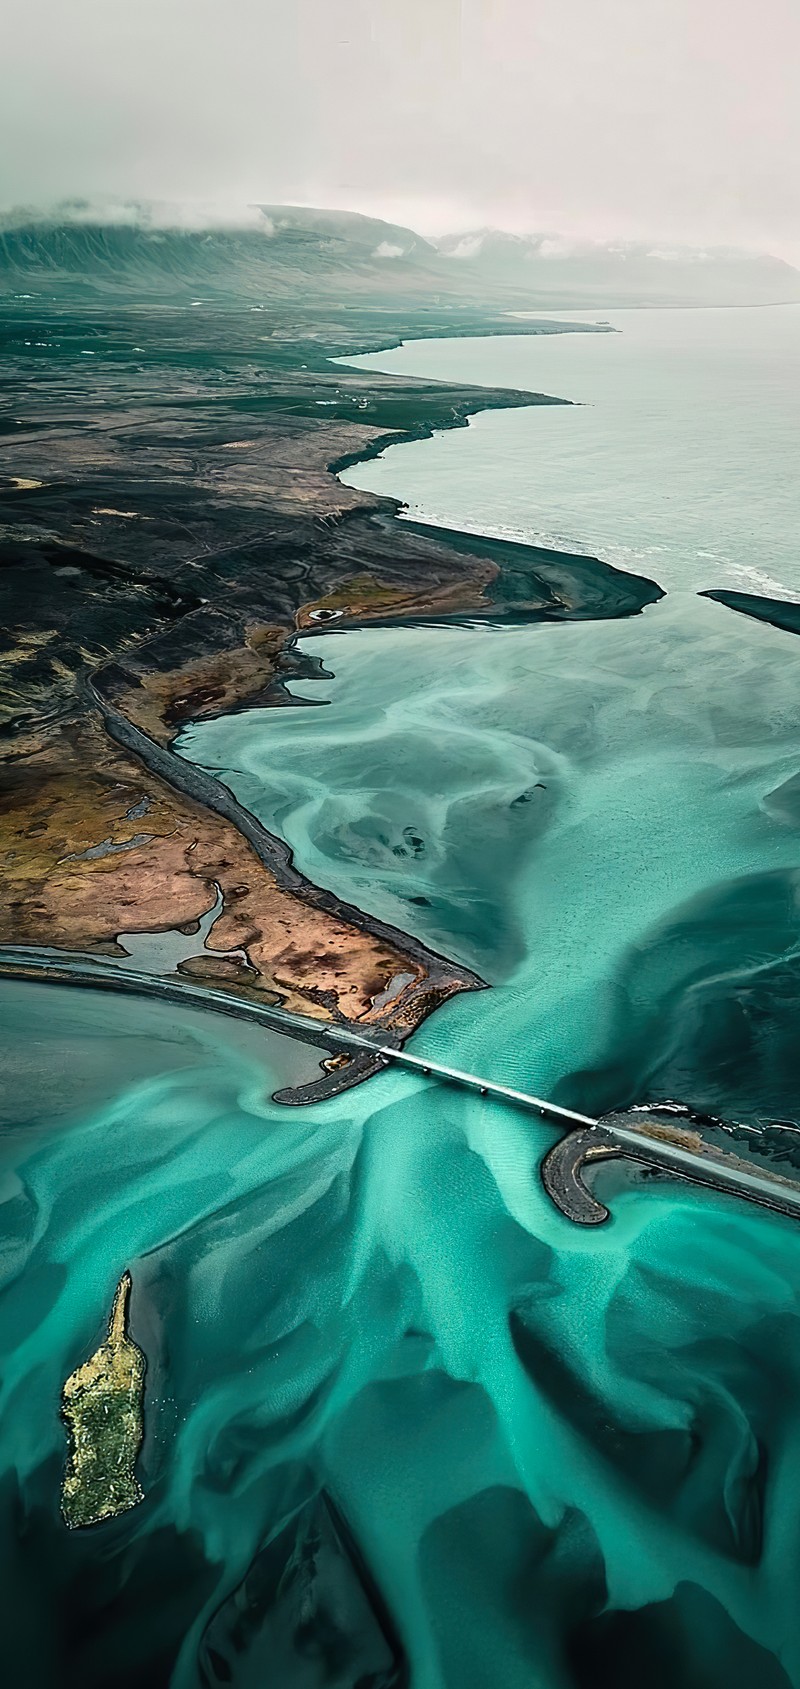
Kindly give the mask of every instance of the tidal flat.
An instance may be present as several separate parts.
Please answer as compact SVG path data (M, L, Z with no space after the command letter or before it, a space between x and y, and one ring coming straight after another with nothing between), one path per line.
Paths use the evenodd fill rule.
M43 1687L246 1686L271 1676L288 1686L556 1689L748 1689L800 1683L800 1630L792 1620L798 1541L793 1475L800 1455L800 1226L688 1183L597 1170L593 1187L611 1222L582 1230L550 1203L540 1170L559 1133L531 1117L395 1070L291 1111L271 1099L320 1077L319 1048L199 1008L10 978L0 982L4 1043L2 1167L6 1236L0 1309L5 1648L12 1676ZM177 761L225 787L309 885L365 919L340 939L363 1023L383 1023L382 992L417 949L489 989L454 991L399 1028L415 1050L598 1114L676 1098L705 1115L753 1129L754 1161L782 1153L760 1128L797 1119L798 881L794 787L800 756L800 647L791 632L578 551L397 523L393 508L333 481L323 464L373 447L296 420L302 380L243 370L245 327L192 314L192 334L229 336L203 367L222 371L235 428L170 375L170 405L145 415L154 372L140 367L90 473L78 467L89 411L74 431L74 475L53 491L56 443L37 427L13 442L16 481L40 480L49 491L14 484L6 501L35 547L11 558L55 583L49 639L20 638L13 661L12 881L28 880L7 936L41 946L46 932L112 966L148 890L146 926L201 931L201 984L334 1022L345 1000L319 996L319 912L302 895L264 915L261 871L203 801L163 778ZM101 1350L122 1273L132 1274L129 1340L146 1359L135 1507L68 1532L58 1509L68 1451L59 1411L65 1382ZM433 426L481 404L473 389L394 388L372 376L380 399ZM156 770L111 739L84 683L88 666L114 710L172 759ZM309 389L349 407L365 381L315 366ZM308 524L287 487L287 467L313 450ZM161 365L189 360L178 315L158 325ZM391 931L398 947L381 974L353 936ZM119 321L102 383L105 401L122 382ZM292 422L259 430L278 394ZM260 976L215 971L239 951ZM260 493L267 439L273 448L274 491ZM60 812L52 785L73 758ZM290 925L314 941L285 952ZM53 401L52 372L31 404ZM22 841L22 792L33 804Z

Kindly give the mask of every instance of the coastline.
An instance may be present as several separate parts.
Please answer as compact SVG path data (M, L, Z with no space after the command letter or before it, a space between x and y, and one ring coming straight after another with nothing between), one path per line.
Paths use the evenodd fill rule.
M78 682L126 757L129 770L144 770L156 791L161 785L193 812L214 813L251 847L269 880L289 899L282 921L304 908L315 925L326 922L354 974L392 950L389 981L414 968L414 977L385 1012L349 1015L335 999L288 997L288 1014L310 1012L321 1028L352 1027L357 1037L373 1028L388 1040L406 1038L452 991L481 989L480 978L409 936L314 886L294 868L288 847L245 812L228 788L170 751L175 738L191 721L289 701L285 684L297 671L300 637L362 626L412 626L457 619L582 620L633 615L663 596L660 586L598 559L406 519L399 500L353 492L351 503L339 508L334 482L342 461L366 461L395 443L466 425L470 417L495 409L560 402L536 394L486 388L458 389L436 382L437 418L427 415L398 432L373 425L359 427L358 451L325 459L323 480L330 513L312 518L306 572L295 595L265 603L263 581L245 587L245 610L230 615L230 584L237 581L235 544L224 607L198 593L196 580L185 565L177 586L168 574L150 569L148 577L174 608L170 627L129 647L123 659L95 671L102 698L83 673ZM242 875L231 873L208 963L209 1007L221 997L242 1005L245 1016L258 996L264 1008L281 1007L280 982L241 968L217 956L246 949L248 922L234 928L232 898ZM253 654L246 605L250 590L262 621L274 623L263 660L237 671L234 659ZM415 378L398 386L388 377L392 405L399 390L407 409L432 404L431 385ZM322 1100L368 1074L343 1069L320 1082L310 1100ZM294 555L300 525L284 514L273 530L280 546ZM351 962L352 938L380 947ZM145 930L161 931L179 923L173 915ZM460 394L455 414L444 415L454 390ZM315 438L326 443L331 430L314 427ZM189 570L203 567L202 554L194 553ZM503 585L513 581L514 589L504 602ZM129 915L108 938L130 926ZM321 562L328 575L313 574Z
M346 480L378 494L408 497L410 518L592 554L623 568L654 576L667 590L717 590L792 600L800 594L792 537L798 516L791 449L797 430L797 372L800 365L800 317L795 306L764 311L742 309L623 311L612 316L618 334L586 340L569 335L531 341L525 335L432 343L426 338L397 352L363 360L377 371L427 379L505 382L570 397L573 405L555 414L483 417L464 444L441 435L430 455L413 446ZM775 427L774 451L769 448L770 423Z
M70 816L77 807L81 834L58 839L53 867L45 882L47 900L57 896L60 926L45 919L40 939L30 924L30 897L12 897L14 914L0 941L59 943L67 951L116 948L116 934L131 925L130 915L106 921L86 947L69 911L78 870L71 865L98 856L102 841L86 840L86 810L106 802L109 775L126 796L123 809L106 820L103 892L107 894L120 863L130 871L119 892L128 905L130 876L140 868L149 884L145 841L158 837L143 830L126 843L124 821L129 808L163 806L162 837L173 836L184 799L192 806L180 822L186 841L171 871L174 885L184 887L180 912L192 922L199 915L198 892L214 878L225 835L220 833L205 880L194 840L192 813L213 812L242 838L283 900L281 926L299 909L310 938L321 919L346 975L363 978L357 1014L347 1011L331 974L331 990L312 985L318 965L311 952L309 986L295 967L296 984L285 999L291 1013L305 1001L322 1024L372 1025L405 1037L453 990L481 988L478 977L434 954L406 933L394 930L312 886L293 866L286 847L249 818L225 787L170 753L171 740L198 713L215 715L246 708L251 701L284 703L283 678L294 664L296 640L305 628L323 631L313 618L332 596L355 598L337 611L337 626L423 621L428 616L500 614L494 586L508 567L524 578L521 604L518 578L514 590L515 610L537 619L586 615L591 596L599 614L632 614L659 591L644 581L615 590L622 578L608 565L548 555L534 548L502 546L489 539L427 529L416 532L398 518L397 502L346 492L336 478L339 465L381 452L392 440L429 437L438 427L463 427L471 416L492 408L562 402L522 392L330 374L329 353L325 369L312 372L312 392L336 382L337 410L356 401L403 427L358 422L350 451L329 453L328 442L340 424L313 416L299 433L294 463L308 462L308 445L323 448L319 471L313 468L312 507L302 484L298 498L290 469L281 472L288 508L276 507L267 491L274 584L266 589L262 569L250 562L252 540L198 552L180 563L177 573L149 559L146 574L138 562L134 579L167 605L166 629L125 641L118 656L93 671L81 664L66 714ZM229 874L207 964L212 981L249 1001L264 970L270 938L252 950L253 900L235 910L229 900L238 883ZM47 728L21 755L42 768L32 820L36 829L50 828ZM14 478L14 508L53 506L52 483L46 474ZM273 436L269 431L247 455L231 457L234 488L244 461L246 485L262 489L264 450ZM306 560L299 586L280 587L282 553L295 576L298 542ZM108 758L94 728L97 713L124 756ZM122 561L91 567L127 588L129 565ZM164 931L182 923L166 906L163 919L148 922L142 910L142 930ZM369 1010L370 998L384 1000L392 978L409 979L383 1011ZM266 975L267 1001L281 1001L283 984ZM138 768L148 776L150 796L134 799ZM246 969L215 958L222 953L245 955ZM12 802L11 857L19 862L19 849ZM278 396L291 377L282 349ZM86 569L85 554L72 548L69 567ZM31 795L16 770L14 777L24 805ZM360 934L361 956L351 957L354 934ZM221 599L214 569L222 557ZM247 882L253 874L237 847ZM124 498L113 502L131 505L130 479ZM113 519L124 513L112 508L100 514ZM137 533L129 519L124 538ZM309 384L296 369L301 391ZM207 576L213 596L202 589Z

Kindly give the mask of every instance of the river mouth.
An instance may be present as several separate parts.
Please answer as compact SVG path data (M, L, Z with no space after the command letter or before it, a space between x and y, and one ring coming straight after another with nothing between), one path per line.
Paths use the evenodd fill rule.
M66 1550L55 1506L63 1447L52 1404L68 1371L96 1345L120 1260L132 1263L131 1336L146 1357L144 1441L137 1469L144 1500L121 1520L92 1527L107 1556L122 1541L128 1574L104 1639L104 1668L123 1666L133 1629L148 1650L153 1607L188 1640L178 1682L206 1683L200 1664L234 1628L240 1589L258 1566L259 1637L293 1625L284 1572L302 1551L315 1602L338 1590L340 1640L357 1662L401 1672L408 1657L444 1685L436 1660L459 1661L481 1582L475 1645L504 1654L511 1623L521 1636L515 1689L560 1646L579 1662L568 1682L590 1689L610 1612L633 1613L654 1647L664 1622L684 1635L688 1658L710 1632L737 1689L751 1689L753 1662L768 1668L773 1642L763 1591L788 1602L794 1569L782 1560L761 1571L763 1544L792 1526L791 1486L771 1486L762 1450L798 1452L790 1386L799 1345L800 1228L681 1184L608 1183L615 1218L588 1238L551 1207L535 1173L554 1132L493 1103L388 1074L321 1111L274 1110L265 1099L264 1052L212 1016L202 1016L202 1046L158 1010L119 1000L111 1023L82 992L0 985L0 1008L9 1042L22 1034L53 1076L52 1094L11 1096L5 1139L6 1259L3 1312L15 1335L4 1357L4 1439L14 1439L20 1489L43 1551L39 1577L50 1598L70 1588L71 1554L96 1567L95 1539ZM76 1596L84 1614L102 1616L95 1577ZM509 1608L507 1575L523 1565L528 1575ZM97 1084L98 1040L112 1063ZM279 1572L259 1558L271 1540ZM440 1628L455 1603L458 1631ZM383 1629L383 1600L399 1633ZM431 1654L430 1626L443 1638Z
M414 1048L595 1113L643 1098L676 1095L698 1109L735 1118L793 1117L795 1070L756 1041L727 1073L722 1025L712 1036L710 1007L696 1024L690 1017L723 963L732 969L749 897L766 925L757 938L751 920L740 966L758 977L794 952L795 836L775 796L796 771L800 648L792 637L689 594L674 594L630 620L566 625L364 628L302 638L319 677L289 686L306 708L250 711L196 725L182 735L178 749L222 777L266 826L282 835L314 881L474 968L479 962L492 990L447 1006L416 1035ZM766 920L764 886L774 887L774 919ZM743 984L731 991L730 1015L740 1015ZM673 959L683 944L689 957L682 977ZM705 919L708 939L690 938Z
M800 1227L732 1198L619 1168L592 1176L612 1220L590 1231L570 1223L548 1198L539 1170L558 1133L529 1115L392 1070L316 1108L276 1108L271 1094L318 1054L192 1009L0 981L7 1049L24 1048L47 1084L8 1089L1 1191L5 1220L0 1328L6 1521L15 1556L30 1556L35 1624L14 1624L11 1668L21 1682L52 1610L92 1640L89 1685L129 1688L167 1652L173 1689L244 1688L276 1671L286 1684L401 1689L402 1684L611 1689L702 1683L704 1689L786 1689L800 1678L795 1602L795 1471L800 1454ZM301 638L318 680L287 683L304 707L246 711L187 728L176 749L224 781L320 886L486 973L491 989L447 1003L413 1037L414 1050L592 1111L670 1097L744 1121L796 1117L800 930L796 834L800 647L794 637L685 590L626 620L335 628ZM57 1510L65 1447L56 1407L63 1384L99 1345L124 1270L131 1271L130 1337L146 1360L140 1502L119 1518L68 1535ZM309 1618L329 1650L308 1653Z

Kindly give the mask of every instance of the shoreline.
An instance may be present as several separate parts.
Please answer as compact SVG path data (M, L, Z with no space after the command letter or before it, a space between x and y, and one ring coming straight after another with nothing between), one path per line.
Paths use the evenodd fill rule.
M268 831L223 782L171 749L175 738L197 716L189 716L160 744L123 710L103 686L104 667L83 675L83 690L93 712L99 712L107 735L159 780L201 808L221 816L248 842L279 888L314 909L395 947L421 968L411 990L403 989L406 1024L393 1023L391 1014L366 1023L341 1016L307 1018L241 991L194 983L182 977L127 975L125 968L86 953L27 946L27 955L0 946L0 976L146 994L263 1024L324 1049L363 1046L352 1061L274 1099L297 1105L326 1101L385 1068L387 1060L370 1049L371 1035L399 1049L425 1018L455 990L488 989L478 975L401 930L317 887L296 868L286 841ZM391 548L424 541L449 558L478 559L492 573L481 581L478 598L448 614L497 620L505 606L486 594L509 569L525 575L531 600L521 613L529 621L628 617L663 598L665 592L654 582L588 555L545 548L472 530L459 530L406 517L401 501L381 496L362 506L337 511L327 532L345 536L358 524L357 545L375 550L378 534L387 532ZM378 457L391 446L469 424L470 418L495 409L571 403L534 393L475 387L452 417L421 421L399 430L372 429L357 450L328 460L325 473L333 481L346 467ZM338 611L335 623L301 620L302 604L282 636L271 685L280 690L302 637L366 626L415 626L430 618L442 622L448 613L441 609L427 618L420 607L370 604L361 615ZM218 717L249 707L246 696L212 713ZM193 603L175 621L176 634L199 612ZM159 590L180 605L181 594L159 575ZM513 598L507 609L516 613L519 602ZM438 384L449 397L451 383ZM368 537L359 539L365 523Z
M379 373L438 380L513 381L571 398L571 417L485 419L464 453L440 437L438 455L401 454L347 484L402 498L404 519L439 527L442 523L564 551L598 555L619 568L652 574L670 591L687 589L720 598L764 598L792 602L798 598L795 561L789 541L794 500L784 504L790 527L780 526L781 494L775 487L764 435L772 369L778 434L776 465L790 442L794 417L792 378L798 356L797 306L753 313L752 307L703 308L720 320L706 329L697 307L620 311L615 344L546 340L529 347L522 320L506 347L487 333L450 346L446 336L405 341L401 352L369 355L362 363ZM708 478L721 487L730 472L730 497L704 500L702 434L708 434ZM747 458L748 419L754 406L761 423ZM651 413L650 388L658 394L656 413ZM683 498L674 489L684 479Z
M273 1094L273 1101L299 1106L330 1100L386 1067L388 1059L370 1048L371 1041L363 1032L296 1016L273 1005L247 1001L241 997L185 980L127 970L111 961L85 955L40 951L24 954L24 947L0 948L0 980L38 985L47 984L156 999L268 1027L279 1034L334 1054L356 1047L357 1053L349 1067L342 1067L302 1085L287 1087ZM381 1030L382 1043L390 1046L394 1043L390 1030Z
M394 443L430 437L439 429L467 426L471 417L493 409L570 403L529 392L379 377L370 380L348 370L343 394L366 392L378 414L360 429L357 448L325 458L323 496L333 508L307 542L312 566L332 567L335 591L348 579L349 558L375 571L376 591L361 607L337 616L337 629L372 623L415 625L430 615L499 615L503 606L486 591L508 568L525 580L522 613L534 619L633 614L661 593L653 584L600 561L426 525L417 529L402 519L397 501L355 494L341 504L337 476L344 464L365 461ZM170 608L166 631L141 640L78 680L91 717L99 716L110 739L168 790L236 828L283 894L375 943L388 945L414 967L415 981L370 1024L405 1038L454 990L486 988L476 973L434 952L411 935L358 910L308 881L294 866L287 845L260 825L224 785L169 749L175 736L196 717L190 675L192 664L208 664L221 629L221 652L236 654L236 623L227 632L227 604L208 600L190 571L204 565L203 552L181 565L177 587L163 567L151 562L145 574L139 564L135 583L148 582ZM269 689L278 694L301 635L326 629L312 620L314 597L293 592L271 650ZM158 743L144 720L131 720L126 701L141 709L141 690L163 682L189 693L182 712L168 728L169 710L154 697L154 716L161 728ZM228 695L211 714L224 715L256 701L234 677ZM319 1024L365 1025L319 1002ZM381 426L381 408L404 406L401 427ZM35 489L24 492L40 508L51 492L47 481L38 477ZM453 339L476 331L472 322L445 326ZM141 931L164 931L181 922L173 915ZM480 326L499 336L509 334L509 320ZM317 415L310 439L326 438L325 420ZM335 349L324 356L323 380L328 383ZM127 578L124 565L113 564L113 576L122 586ZM164 649L178 656L174 671L165 665ZM403 588L379 585L399 572ZM61 852L60 861L79 860L80 851ZM302 353L292 345L293 373ZM241 592L241 576L235 568L231 578ZM228 919L228 899L223 895L223 919ZM130 928L130 915L115 930ZM573 332L554 325L548 332ZM220 550L235 555L240 546Z

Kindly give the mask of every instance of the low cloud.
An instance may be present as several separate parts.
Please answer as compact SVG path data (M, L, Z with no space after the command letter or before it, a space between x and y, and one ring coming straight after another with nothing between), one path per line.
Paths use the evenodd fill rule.
M11 228L36 224L71 224L77 226L134 227L152 230L193 232L219 230L254 230L271 237L275 232L274 222L259 207L198 200L175 202L75 198L60 201L45 207L19 205L0 213L0 227Z
M458 259L471 259L479 255L484 244L484 234L470 234L461 238L455 246L450 249L448 256Z

